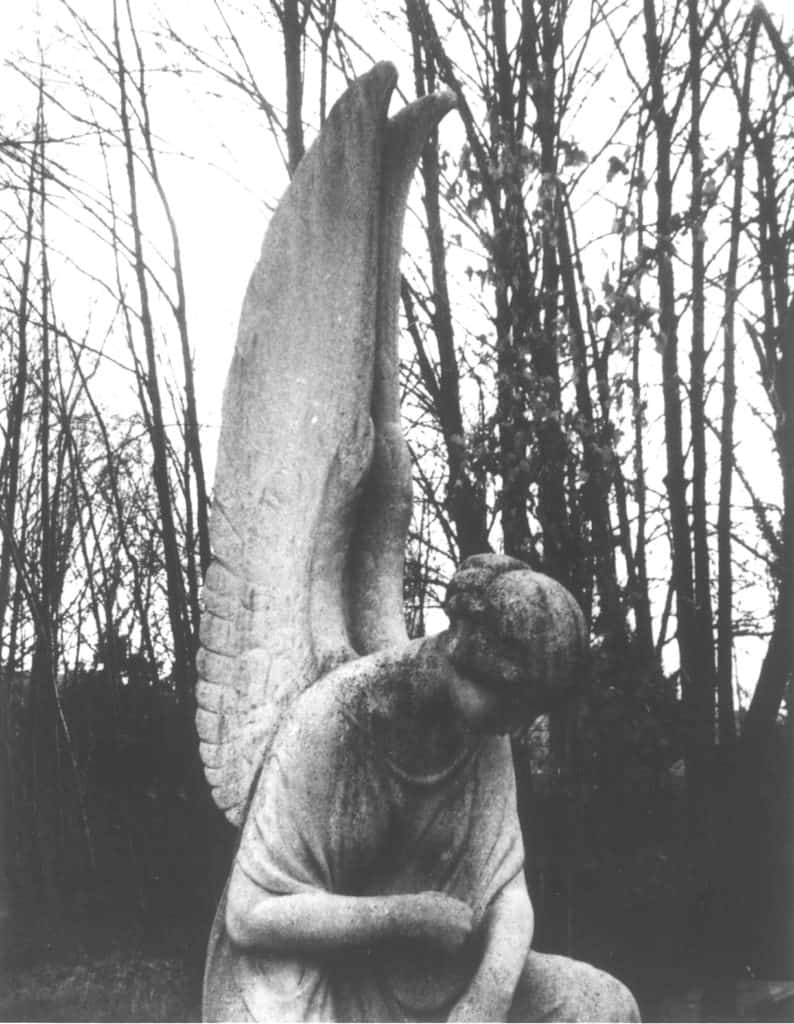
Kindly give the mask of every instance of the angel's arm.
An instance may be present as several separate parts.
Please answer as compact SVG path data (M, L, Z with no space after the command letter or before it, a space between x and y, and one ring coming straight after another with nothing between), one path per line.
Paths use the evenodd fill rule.
M483 954L474 977L466 991L453 1007L448 1017L448 1021L505 1021L512 1003L516 987L528 955L534 929L534 915L522 868L502 890L489 906L482 925L484 942Z
M283 953L308 953L373 944L395 939L426 940L451 953L462 946L471 931L471 911L467 905L442 893L430 892L384 896L360 897L340 895L318 889L285 895L267 894L235 865L227 895L226 926L230 939L240 947Z

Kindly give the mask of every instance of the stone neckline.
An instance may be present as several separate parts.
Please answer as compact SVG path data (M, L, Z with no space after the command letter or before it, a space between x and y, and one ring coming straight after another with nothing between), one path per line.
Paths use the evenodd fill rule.
M472 755L479 744L473 742L467 737L463 742L459 751L448 764L437 771L423 774L418 774L410 772L389 755L385 755L384 759L391 772L404 782L419 786L432 786L444 781L457 772Z

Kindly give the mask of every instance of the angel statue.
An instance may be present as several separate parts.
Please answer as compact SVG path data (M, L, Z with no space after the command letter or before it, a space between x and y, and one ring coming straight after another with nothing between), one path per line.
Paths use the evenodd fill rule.
M571 692L586 644L582 613L567 590L512 558L484 553L465 560L449 585L445 604L451 626L436 637L408 640L402 614L403 551L410 511L410 464L399 421L397 330L402 227L411 177L426 139L455 101L445 93L424 97L389 119L387 109L397 76L393 65L383 62L353 83L334 107L272 217L245 299L225 392L212 515L213 560L205 579L197 711L201 755L216 802L242 834L210 936L203 995L203 1019L229 1021L638 1020L636 1003L620 982L586 964L530 951L534 919L525 881L508 731L525 725Z

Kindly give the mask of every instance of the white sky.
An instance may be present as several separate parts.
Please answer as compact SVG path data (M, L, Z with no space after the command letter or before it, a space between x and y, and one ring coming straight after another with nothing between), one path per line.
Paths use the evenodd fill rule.
M222 382L234 338L240 304L269 216L268 204L272 204L286 185L286 176L271 147L264 119L253 110L249 101L209 101L200 82L153 74L151 80L160 92L151 105L156 133L177 153L191 154L191 159L163 160L167 189L177 217L185 262L192 342L195 347L197 380L202 418L209 426L218 420ZM17 51L35 57L35 28L43 34L45 54L61 55L53 27L62 14L58 0L40 0L36 5L0 4L0 59L13 63ZM373 24L367 13L380 7L393 14L402 4L369 5L350 1L339 8L346 25L360 25L362 42L375 59L392 59L403 69L402 80L410 88L410 72L406 56ZM12 127L18 103L22 118L31 114L32 91L21 87L16 72L0 65L0 92L4 124ZM171 18L198 38L209 5L203 0L195 0L187 7L179 0L165 0L158 5ZM270 53L262 55L262 67L256 69L265 93L279 103L282 69L278 40ZM76 9L99 25L110 22L108 0L81 0ZM768 0L765 7L784 23L784 33L791 22L790 0ZM442 140L450 144L459 133L452 114L442 127ZM603 138L603 124L592 122L593 147ZM579 143L588 151L587 120L581 123ZM144 4L135 11L146 43ZM314 135L308 128L307 141Z

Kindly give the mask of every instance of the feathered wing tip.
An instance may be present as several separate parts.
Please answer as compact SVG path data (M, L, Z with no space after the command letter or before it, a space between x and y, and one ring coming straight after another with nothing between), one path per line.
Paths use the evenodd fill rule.
M361 587L354 582L362 571L390 581L383 592L393 595L401 573L407 467L366 494L367 482L383 470L381 437L397 432L396 309L401 228L410 177L428 131L450 106L449 100L418 102L417 127L405 134L405 113L389 123L386 114L397 73L384 62L353 83L334 107L271 219L244 301L236 346L225 388L211 522L213 559L205 579L197 694L200 752L215 801L232 823L240 825L254 775L289 704L326 669L356 654ZM383 603L378 586L364 601L374 617L402 615L391 597ZM410 157L393 158L395 130L411 140ZM384 395L392 402L387 425L377 421ZM366 558L352 555L362 524ZM389 553L385 559L378 554L378 536Z
M398 327L403 224L412 176L429 134L456 102L451 92L441 92L424 97L403 108L387 125L380 197L380 223L376 347L371 410L374 427L374 444L372 460L361 496L349 564L350 631L354 643L361 654L407 641L403 610L403 577L405 544L412 510L410 453L400 426Z

